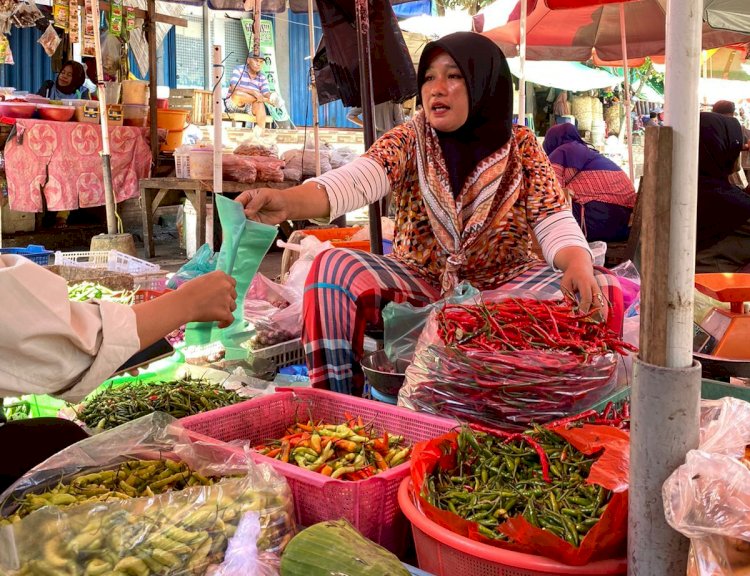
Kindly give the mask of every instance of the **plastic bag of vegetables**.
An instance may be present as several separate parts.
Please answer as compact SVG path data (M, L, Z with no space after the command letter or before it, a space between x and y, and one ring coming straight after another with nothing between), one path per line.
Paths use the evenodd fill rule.
M0 573L12 575L41 574L71 575L128 574L143 576L150 574L202 574L223 562L227 547L244 518L256 516L260 529L254 542L259 553L280 554L294 532L291 494L285 480L268 467L256 465L239 449L214 441L192 441L187 431L168 415L156 413L77 443L34 468L0 496L0 513L4 518L0 531Z

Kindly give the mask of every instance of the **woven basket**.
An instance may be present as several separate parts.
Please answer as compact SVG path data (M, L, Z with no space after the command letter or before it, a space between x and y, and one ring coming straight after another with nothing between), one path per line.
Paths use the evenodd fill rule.
M577 121L577 126L579 133L586 132L590 132L592 125L592 100L595 100L588 96L575 96L571 98L571 112Z
M99 269L57 265L52 265L45 268L62 277L70 284L82 283L86 281L96 283L112 290L132 290L134 287L134 277L130 274L114 272Z
M603 112L604 120L607 126L608 133L612 133L619 134L621 127L621 108L618 102L606 108Z

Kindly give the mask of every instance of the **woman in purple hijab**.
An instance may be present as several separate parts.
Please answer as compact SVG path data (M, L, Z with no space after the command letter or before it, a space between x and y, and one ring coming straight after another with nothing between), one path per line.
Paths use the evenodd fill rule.
M562 187L572 196L572 205L573 213L589 242L596 241L614 242L628 240L630 218L635 201L636 193L632 183L620 167L591 147L582 139L573 124L559 124L549 129L545 137L543 146L551 162Z

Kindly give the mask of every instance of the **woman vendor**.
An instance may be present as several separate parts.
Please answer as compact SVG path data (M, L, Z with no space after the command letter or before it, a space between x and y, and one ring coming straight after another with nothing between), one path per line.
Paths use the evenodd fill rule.
M744 190L732 184L728 178L737 170L737 161L743 146L742 125L734 118L711 112L700 113L698 183L696 273L721 272L736 272L750 265L750 190Z
M72 402L79 401L103 382L137 351L152 344L173 330L190 321L218 321L221 328L233 322L232 312L236 307L235 281L222 272L215 272L190 281L175 291L133 307L107 302L73 302L69 300L67 286L64 279L20 256L0 255L0 344L0 397L30 394L52 394ZM75 423L55 418L39 418L5 423L2 410L0 412L0 492L33 466L65 447L87 436Z
M561 186L572 195L572 205L573 215L580 225L588 241L618 242L627 240L629 233L629 224L636 197L636 193L633 184L620 167L584 142L573 124L559 124L549 129L545 136L543 146L554 169Z
M504 55L494 43L479 34L460 31L426 45L417 70L422 109L408 122L388 131L364 155L348 165L284 191L262 189L244 192L239 198L249 218L275 224L287 219L334 218L392 194L397 219L393 253L388 258L354 250L332 249L316 257L305 288L303 338L312 385L361 396L364 378L358 363L362 356L365 325L380 323L380 309L389 301L423 305L437 300L464 279L482 290L553 282L555 274L563 287L578 293L582 308L607 312L607 302L621 309L620 288L613 276L595 276L589 247L570 211L552 169L530 129L512 126L512 80ZM546 261L559 270L554 271L532 255L532 233L539 239Z
M52 100L79 99L90 99L89 91L84 85L86 78L86 72L84 66L78 62L71 60L65 63L54 81L49 80L44 82L37 94Z

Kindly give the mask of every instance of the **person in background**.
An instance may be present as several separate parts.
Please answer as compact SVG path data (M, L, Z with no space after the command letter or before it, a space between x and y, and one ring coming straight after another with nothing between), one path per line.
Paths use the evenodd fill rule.
M550 128L546 134L543 145L561 185L571 196L573 213L589 242L595 241L614 242L627 240L629 233L629 224L636 197L636 193L633 184L620 167L584 142L575 127L570 124L562 124Z
M388 101L374 106L374 120L377 138L381 137L389 130L403 123L405 121L402 105L396 102ZM352 107L347 114L347 119L360 127L365 126L361 117L363 112L361 107Z
M726 100L720 100L715 102L712 108L711 112L722 115L728 117L733 118L735 117L736 109L734 102Z
M700 114L700 129L699 144L696 269L697 273L718 272L736 272L750 265L750 189L743 189L730 183L730 178L736 170L737 160L743 146L742 128L735 118L716 113L705 112Z
M37 94L52 100L79 99L89 99L90 96L89 91L84 85L86 78L86 72L82 64L76 61L70 60L65 63L57 76L55 81L49 80L44 82L40 88Z
M96 95L98 78L97 73L96 59L92 57L84 57L82 61L86 71L86 79L83 86L88 89L91 99L98 99Z
M249 54L245 64L237 67L233 71L228 92L227 111L239 113L252 113L255 118L255 123L262 132L265 127L267 115L265 104L271 101L272 95L268 80L261 70L265 60L261 56Z
M436 301L466 279L480 290L530 288L548 282L579 294L581 309L607 317L613 330L622 330L622 294L615 276L594 270L591 253L548 161L531 129L513 125L513 80L504 55L493 41L475 32L457 32L427 44L420 58L417 76L422 109L409 121L385 133L366 153L345 166L286 190L261 189L244 191L238 198L248 218L274 225L288 219L333 218L382 199L392 192L396 219L393 253L384 257L357 250L333 249L320 254L314 261L305 287L303 305L303 339L312 386L361 396L364 380L360 364L366 325L380 325L382 308L391 301L419 306ZM532 235L538 239L546 264L534 256Z
M73 302L69 300L67 283L63 278L20 256L0 255L0 325L4 328L0 332L0 398L30 394L51 394L71 402L78 402L108 378L136 352L149 346L181 326L192 321L218 321L221 328L233 322L232 312L236 307L235 280L221 272L213 272L190 281L177 290L132 307L108 302ZM54 418L43 418L6 422L0 408L0 492L32 467L63 448L86 437L82 429L70 421Z

